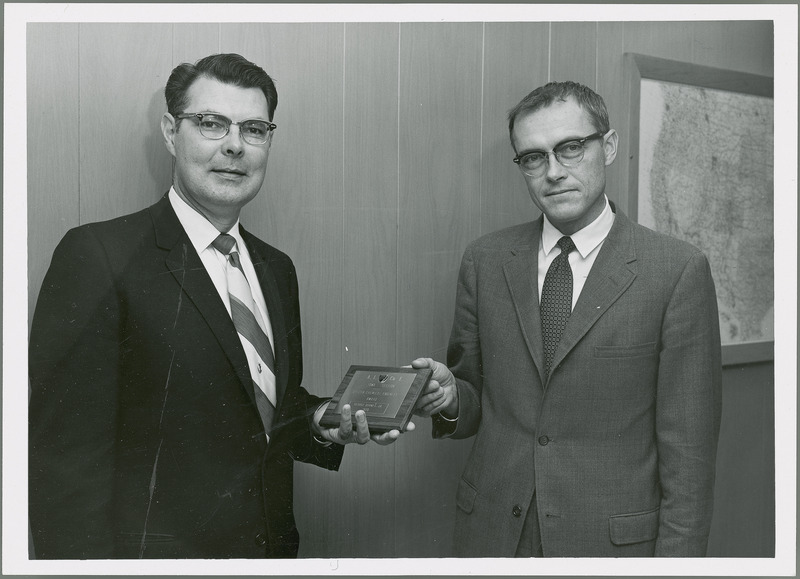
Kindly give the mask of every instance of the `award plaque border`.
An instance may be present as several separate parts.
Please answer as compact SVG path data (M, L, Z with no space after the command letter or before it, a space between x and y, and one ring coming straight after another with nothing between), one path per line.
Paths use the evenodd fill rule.
M381 373L385 374L389 373L416 374L414 380L398 410L393 418L377 416L367 414L368 425L371 434L380 434L395 429L403 432L411 418L414 406L424 387L430 380L433 371L429 368L421 369L401 367L351 365L332 398L328 407L320 420L320 426L327 428L335 428L339 426L341 417L339 403L350 385L352 379L358 371ZM355 430L355 412L352 413L352 421Z

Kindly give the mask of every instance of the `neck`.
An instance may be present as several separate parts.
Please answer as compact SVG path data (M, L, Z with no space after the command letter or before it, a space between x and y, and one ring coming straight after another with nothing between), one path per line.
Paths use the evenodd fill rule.
M204 206L198 203L192 198L186 195L173 183L173 187L178 195L187 205L200 214L218 230L222 233L226 233L232 228L239 218L240 212L240 208L220 207L210 207Z

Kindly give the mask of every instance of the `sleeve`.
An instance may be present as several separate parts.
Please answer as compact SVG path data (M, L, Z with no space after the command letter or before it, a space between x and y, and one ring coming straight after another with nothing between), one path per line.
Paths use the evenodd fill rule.
M659 531L655 552L655 556L705 557L712 513L716 454L721 414L721 348L716 293L708 262L699 251L691 257L673 291L662 326L662 344L658 373L656 409L656 433L659 475L662 488Z
M68 232L56 249L39 295L32 323L29 347L29 374L31 393L29 408L29 516L37 558L106 558L114 556L111 518L119 353L119 323L120 309L108 260L102 247L87 227Z
M294 402L294 408L286 413L290 418L288 422L284 424L284 432L282 436L289 444L288 452L294 460L311 464L330 470L338 470L344 453L344 446L337 444L323 445L316 439L313 424L313 417L318 407L327 400L309 394L305 389L300 387Z
M481 420L482 361L481 354L477 297L477 274L472 249L470 245L463 256L458 278L454 321L448 348L447 363L456 380L459 403L458 418L455 423L436 418L432 421L434 438L468 438L476 433Z
M302 337L301 328L298 281L295 268L288 256L284 256L282 266L286 274L280 284L284 311L288 313L290 322L287 337L290 365L289 389L284 400L279 423L274 426L281 429L280 437L276 436L274 442L294 460L311 464L330 470L338 470L343 456L344 446L337 444L326 446L317 442L313 425L314 414L320 405L328 400L311 394L301 386L303 375Z

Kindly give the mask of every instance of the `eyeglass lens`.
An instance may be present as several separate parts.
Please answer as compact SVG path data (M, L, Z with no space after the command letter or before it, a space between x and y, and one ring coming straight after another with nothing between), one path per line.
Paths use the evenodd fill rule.
M258 145L266 143L270 134L270 127L267 122L259 120L248 120L238 123L234 123L229 119L221 115L207 114L203 114L199 121L199 128L202 135L210 139L221 139L228 133L231 124L239 124L241 137L248 143Z
M553 152L557 159L562 165L569 166L576 166L583 158L585 149L583 144L578 141L570 141L555 148ZM549 154L542 152L535 152L523 157L520 161L520 166L527 171L540 172L544 170L548 163Z

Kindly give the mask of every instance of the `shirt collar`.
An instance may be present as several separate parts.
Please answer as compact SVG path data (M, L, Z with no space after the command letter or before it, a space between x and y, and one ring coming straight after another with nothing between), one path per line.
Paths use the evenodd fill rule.
M190 206L179 196L173 186L169 192L169 200L181 224L184 228L190 240L198 253L199 254L206 250L217 237L220 233L205 217ZM239 221L238 218L236 222L227 233L233 236L237 242L237 247L243 247L243 241L239 232Z
M587 257L594 249L604 241L610 231L614 221L614 214L610 207L607 197L604 195L605 206L602 212L593 222L570 236L577 250L583 258ZM542 245L545 255L549 254L556 245L559 239L564 236L548 219L544 214L542 237Z

